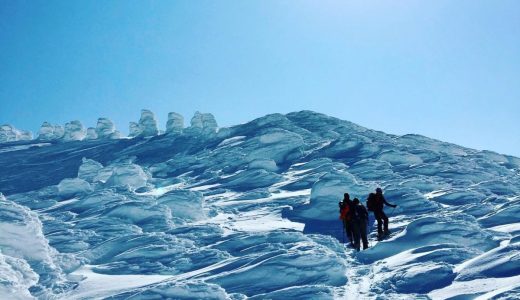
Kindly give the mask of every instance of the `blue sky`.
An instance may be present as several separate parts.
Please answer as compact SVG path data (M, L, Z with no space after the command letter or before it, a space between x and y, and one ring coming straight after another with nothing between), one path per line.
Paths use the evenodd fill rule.
M10 123L19 128L36 131L43 121L61 124L78 118L87 126L94 126L99 116L110 117L123 132L128 132L128 122L138 120L141 108L148 108L155 112L163 128L169 110L184 114L187 123L196 110L213 113L221 126L238 124L269 113L309 109L352 121L366 127L396 134L416 133L478 149L487 149L520 157L520 1L207 1L43 1L1 0L0 5L0 123Z

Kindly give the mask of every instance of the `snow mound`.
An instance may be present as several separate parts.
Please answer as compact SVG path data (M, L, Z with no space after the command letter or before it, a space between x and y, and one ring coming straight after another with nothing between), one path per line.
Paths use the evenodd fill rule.
M103 169L103 165L96 161L91 159L82 158L82 163L79 168L78 173L78 178L84 180L88 182L93 182L96 177L98 176L99 172Z
M180 133L183 131L184 125L184 117L180 114L174 112L170 112L169 114L168 112L168 120L166 126L166 133Z
M99 118L95 129L96 135L98 139L116 139L120 138L120 133L115 128L115 126L111 120L107 118Z
M214 116L210 113L201 113L197 111L194 115L191 120L191 125L192 129L203 132L204 133L215 133L218 126Z
M485 277L511 277L520 275L520 243L514 243L499 248L493 249L459 266L460 271L458 273L456 280L459 281L467 281Z
M142 132L142 131L138 123L134 122L130 122L129 125L129 137L134 137L139 136Z
M171 213L172 217L180 219L183 221L196 221L204 219L206 215L204 211L204 200L203 195L201 192L185 190L174 190L169 192L168 192L157 199L157 203L163 204L167 206L171 209Z
M157 121L156 121L154 113L149 110L145 109L141 109L141 116L139 121L138 126L139 129L134 132L134 134L138 132L138 134L137 135L145 137L153 136L158 135L159 131L157 127Z
M97 131L96 133L96 128L90 127L87 130L85 138L87 140L94 140L98 138Z
M498 242L494 240L490 233L482 231L477 224L473 223L470 218L466 216L458 217L424 217L416 220L407 225L405 230L390 240L378 244L374 247L365 251L360 254L360 258L366 262L372 262L377 261L407 250L428 245L452 243L462 245L468 248L478 249L481 251L485 251L497 246Z
M28 131L20 130L16 129L14 126L7 124L0 126L0 143L10 142L15 141L19 141L32 140L33 136L32 137L32 132Z
M127 188L132 191L142 187L145 187L150 177L151 176L147 173L138 165L130 163L116 164L112 169L112 173L106 182L107 186L122 187Z
M69 198L74 196L79 195L87 194L93 191L92 187L88 182L82 179L78 178L71 178L69 179L63 179L58 185L58 191L59 195L63 198Z
M85 138L86 134L86 130L80 121L76 120L75 120L65 124L65 130L63 138L65 141L69 141L82 140Z
M53 125L47 122L44 122L41 126L40 130L39 128L38 140L49 141L60 139L64 136L65 132L64 128L62 126L58 125Z

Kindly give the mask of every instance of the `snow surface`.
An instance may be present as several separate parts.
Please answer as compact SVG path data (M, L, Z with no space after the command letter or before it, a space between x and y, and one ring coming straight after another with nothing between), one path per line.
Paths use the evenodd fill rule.
M167 134L159 133L154 115L143 110L140 123L136 123L130 135L156 136L152 138L119 139L113 123L104 117L99 120L96 129L88 128L83 142L63 143L52 140L81 140L84 128L74 121L63 131L48 123L41 127L39 140L29 141L6 140L0 146L0 206L0 299L438 299L519 299L520 289L520 159L487 151L478 151L416 135L393 136L310 111L269 115L241 125L218 129L213 115L196 113L189 128L183 128L182 116L173 113L168 116ZM383 241L376 241L374 218L370 217L369 249L358 253L343 244L342 227L338 219L338 203L346 191L363 201L377 187L383 187L387 201L398 205L396 209L386 208L393 236Z

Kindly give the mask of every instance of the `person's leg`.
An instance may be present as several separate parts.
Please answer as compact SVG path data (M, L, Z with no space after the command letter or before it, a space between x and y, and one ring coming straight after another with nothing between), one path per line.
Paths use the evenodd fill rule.
M368 247L367 230L367 225L366 221L364 221L360 223L360 234L363 244L363 250L367 249Z
M359 251L360 249L360 227L358 222L357 221L353 221L352 224L352 228L354 240L354 248Z
M378 232L378 236L381 236L383 233L383 226L381 212L379 211L375 211L374 213L375 219L376 217Z
M353 244L354 242L353 230L352 225L352 221L346 221L346 231L347 237L350 243Z
M384 233L387 234L389 233L388 225L389 221L388 218L384 212L383 210L381 213L381 217L384 223Z

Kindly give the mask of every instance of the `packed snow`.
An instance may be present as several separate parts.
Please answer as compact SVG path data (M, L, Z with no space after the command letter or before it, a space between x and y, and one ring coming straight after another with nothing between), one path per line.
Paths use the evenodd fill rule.
M520 295L520 159L488 151L478 151L416 135L395 136L364 128L352 123L310 111L269 115L238 126L219 128L213 115L197 112L186 129L181 115L171 112L163 135L152 112L143 109L140 121L130 125L130 139L122 139L109 118L99 118L96 128L85 129L78 120L61 127L44 122L37 140L21 140L13 127L1 127L0 142L0 299L445 299L518 299ZM377 241L373 215L369 220L369 249L357 252L345 243L337 205L345 192L364 201L378 187L382 187L387 201L398 205L395 209L386 207L392 234L388 239Z

